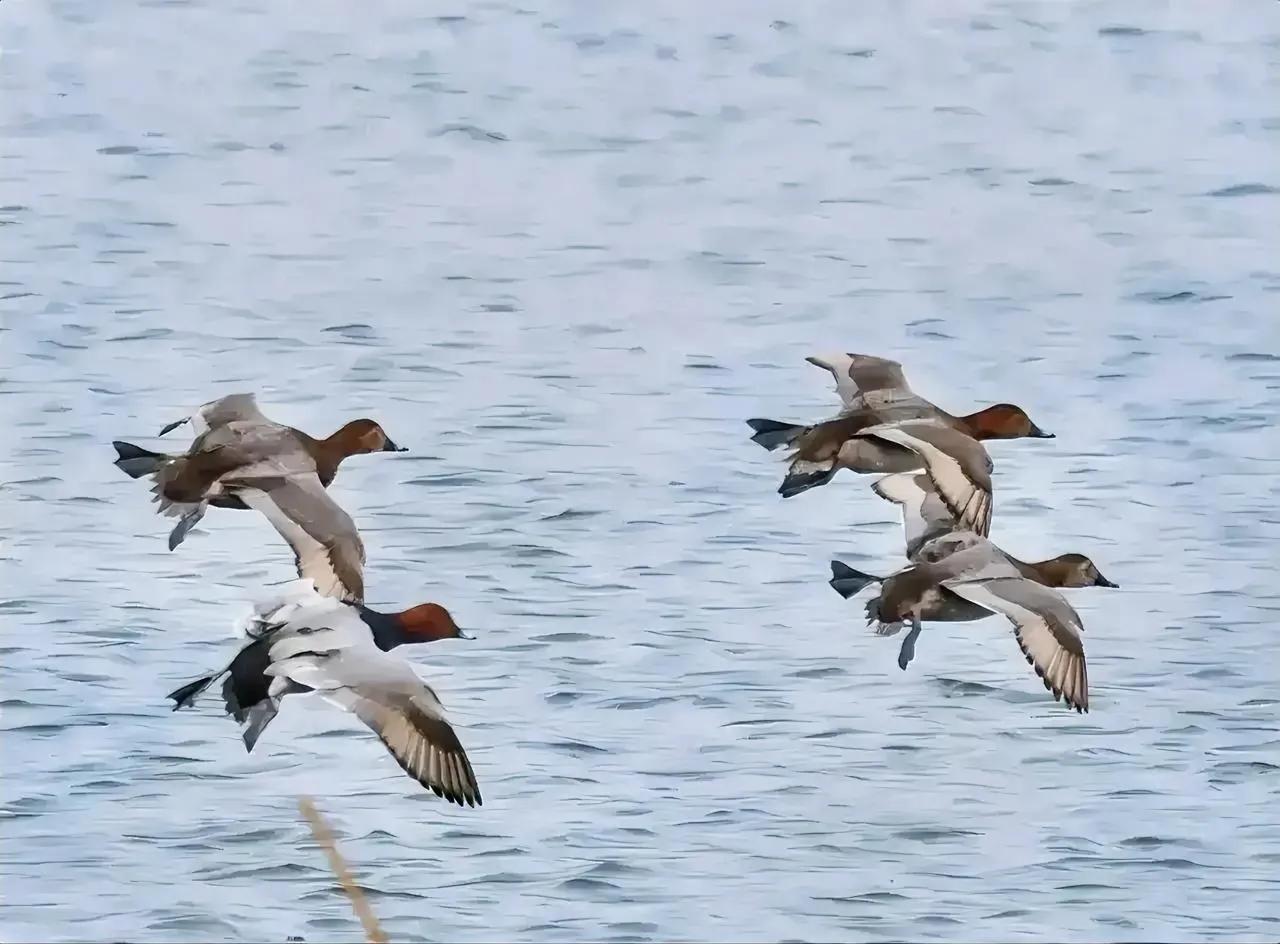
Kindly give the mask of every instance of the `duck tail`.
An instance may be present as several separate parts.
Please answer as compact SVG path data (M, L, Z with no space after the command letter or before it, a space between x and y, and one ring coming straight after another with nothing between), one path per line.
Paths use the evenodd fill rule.
M119 457L113 463L131 477L136 479L155 474L174 457L144 449L133 444L121 441L113 441L113 445Z
M753 430L754 434L751 439L766 449L771 451L791 444L808 427L762 418L753 418L746 421Z
M834 459L821 462L797 459L793 463L778 489L778 493L784 498L792 497L806 490L826 484L833 478L837 470Z
M223 673L220 672L193 680L165 696L174 701L173 711L185 707L191 707L199 695L204 691Z
M843 598L848 599L854 596L870 584L882 582L883 578L859 571L837 560L832 560L831 564L832 576L829 583Z

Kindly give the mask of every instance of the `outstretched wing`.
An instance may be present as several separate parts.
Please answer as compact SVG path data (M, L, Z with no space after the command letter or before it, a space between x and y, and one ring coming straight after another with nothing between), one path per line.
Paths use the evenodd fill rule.
M954 429L931 422L912 421L898 424L885 424L862 430L860 436L877 438L907 448L920 456L935 490L955 519L957 529L973 531L982 536L989 534L992 504L991 461L981 443Z
M344 688L324 693L329 700L354 713L376 734L406 773L438 796L458 805L481 806L482 800L475 774L458 736L444 715L442 706L430 688L424 684L419 694L411 697L400 695L391 696L376 687Z
M318 691L325 699L353 713L371 729L407 774L439 796L458 805L481 806L482 800L475 774L459 738L447 719L439 699L403 659L376 649L368 632L351 632L345 627L310 629L304 634L289 634L271 645L269 675L286 678Z
M958 529L957 520L937 491L927 472L904 472L883 477L872 485L872 490L881 497L898 505L901 510L906 556L916 562L921 548L935 539Z
M990 580L947 580L942 584L964 599L1006 616L1014 624L1015 636L1024 655L1054 696L1079 712L1087 712L1089 707L1087 669L1081 633L1083 629L1081 618L1063 597L1054 590L1024 578L1004 577Z
M159 435L163 436L172 430L189 422L193 424L193 432L197 437L211 430L236 422L251 424L276 425L259 410L254 393L236 393L202 404L192 415L170 423L163 428Z
M313 471L291 475L260 476L240 475L224 483L248 505L264 515L293 549L297 571L300 577L312 579L321 594L360 603L364 598L363 573L365 549L354 521L328 494Z
M901 402L919 399L907 382L900 363L892 360L863 354L836 353L827 355L807 357L807 361L831 372L836 381L836 388L845 410L864 409L878 409Z

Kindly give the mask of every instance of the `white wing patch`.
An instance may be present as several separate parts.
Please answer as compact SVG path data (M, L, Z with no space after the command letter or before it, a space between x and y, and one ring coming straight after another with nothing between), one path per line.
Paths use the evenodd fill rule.
M323 614L332 613L344 607L340 600L319 594L310 578L294 580L280 585L272 596L260 598L252 603L251 611L236 621L235 628L237 634L256 639L265 628L287 622L301 613L307 613L312 620Z
M345 625L346 620L320 618L316 626L307 626L304 619L299 618L292 621L285 632L275 637L270 646L269 653L274 666L294 678L293 669L302 666L290 666L290 662L301 657L315 657L360 647L368 641L369 630L363 624L358 628Z

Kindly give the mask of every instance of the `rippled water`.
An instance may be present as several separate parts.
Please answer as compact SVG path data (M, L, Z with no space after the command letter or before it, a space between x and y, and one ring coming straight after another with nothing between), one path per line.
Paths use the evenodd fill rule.
M1280 13L1275 4L1036 4L934 5L665 2L632 5L568 2L368 5L55 0L0 8L0 410L11 444L0 456L3 757L0 938L112 941L355 939L360 932L294 807L305 791L331 814L393 940L1274 940L1280 933L1280 745L1275 627L1280 383ZM143 488L111 467L111 438L142 441L193 405L230 390L256 390L270 415L320 434L367 412L413 452L352 460L333 489L365 531L370 602L390 608L439 599L480 637L410 653L451 708L487 801L464 812L424 794L350 717L305 698L289 706L251 757L215 704L173 716L163 693L223 658L243 599L290 575L290 556L258 516L220 511L172 555ZM1021 659L1004 621L929 628L909 673L825 583L832 554L886 571L902 554L893 511L853 475L786 502L773 493L783 467L748 440L744 417L819 418L835 407L828 378L801 359L829 348L898 356L919 392L956 411L1015 399L1057 440L997 444L995 538L1022 558L1085 551L1124 589L1072 592L1086 625L1094 713L1080 719L1051 702Z

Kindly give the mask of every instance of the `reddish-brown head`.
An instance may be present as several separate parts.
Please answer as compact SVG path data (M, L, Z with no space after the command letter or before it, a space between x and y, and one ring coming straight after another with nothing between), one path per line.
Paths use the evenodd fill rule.
M471 638L460 629L446 608L436 603L426 603L411 608L396 615L397 624L408 642L428 642L451 638Z
M1054 438L1054 434L1046 432L1038 427L1019 406L1009 404L996 404L963 418L963 422L972 436L978 440L1021 438Z
M331 442L335 443L344 455L354 455L384 451L393 452L406 450L392 442L380 425L371 419L358 419L347 423L329 438Z

